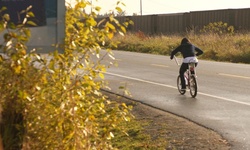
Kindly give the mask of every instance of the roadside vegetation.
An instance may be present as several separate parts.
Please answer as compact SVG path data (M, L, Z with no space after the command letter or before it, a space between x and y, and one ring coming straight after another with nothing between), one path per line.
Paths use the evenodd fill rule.
M244 32L238 32L234 30L234 27L222 22L215 22L209 24L205 26L199 31L194 31L192 30L182 34L168 35L158 35L150 36L140 31L136 33L129 33L124 36L116 36L115 40L122 42L119 45L118 49L128 51L154 54L165 55L169 55L173 49L177 47L180 43L180 42L183 37L187 37L194 44L204 50L204 54L200 58L208 60L219 61L231 62L236 63L250 63L250 33L248 32L242 33Z
M74 149L78 150L83 149L114 149L121 146L126 149L138 149L143 148L145 144L155 146L151 142L150 137L143 133L143 129L141 123L136 121L130 111L132 108L124 103L119 103L103 94L102 89L108 88L104 77L104 73L109 66L102 64L103 57L100 57L100 50L106 46L105 40L111 41L115 33L125 34L128 22L119 23L112 14L107 18L98 23L95 19L100 8L90 6L91 3L84 1L79 1L76 6L67 8L66 19L66 36L64 45L57 45L55 42L55 49L46 55L42 55L33 50L28 49L27 43L32 36L28 26L37 26L29 19L35 17L30 7L20 12L24 17L20 24L13 24L10 17L5 11L9 8L4 7L0 8L0 34L3 40L0 44L0 107L1 114L0 121L0 148L9 149L57 149L70 150ZM110 57L110 60L115 59L111 49L106 49L106 57ZM91 15L81 11L87 7L92 8ZM121 12L120 3L118 2L115 11ZM116 47L117 42L110 42L109 44ZM64 53L59 53L60 47L64 48Z

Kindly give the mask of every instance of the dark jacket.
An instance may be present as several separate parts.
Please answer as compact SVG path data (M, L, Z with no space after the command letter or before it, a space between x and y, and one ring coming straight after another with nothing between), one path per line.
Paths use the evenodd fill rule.
M198 56L204 53L203 52L200 48L199 48L188 42L186 43L184 43L179 46L174 50L172 51L171 56L170 58L173 59L173 57L176 53L181 52L181 53L183 57L184 58L189 57Z

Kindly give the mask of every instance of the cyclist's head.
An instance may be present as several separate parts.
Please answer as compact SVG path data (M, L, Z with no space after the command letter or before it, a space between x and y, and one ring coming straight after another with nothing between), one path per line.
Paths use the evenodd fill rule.
M183 38L181 42L181 44L185 44L190 42L189 41L187 38Z

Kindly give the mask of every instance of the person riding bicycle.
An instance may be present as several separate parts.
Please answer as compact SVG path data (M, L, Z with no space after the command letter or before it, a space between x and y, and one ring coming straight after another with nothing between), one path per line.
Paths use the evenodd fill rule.
M186 87L184 75L185 72L188 68L188 63L192 62L196 64L194 65L197 66L198 64L198 59L195 57L203 54L203 50L193 45L187 38L183 38L180 45L174 50L171 53L170 59L172 60L175 54L179 52L181 53L183 57L183 61L181 66L179 70L180 78L181 78L182 90L186 90Z

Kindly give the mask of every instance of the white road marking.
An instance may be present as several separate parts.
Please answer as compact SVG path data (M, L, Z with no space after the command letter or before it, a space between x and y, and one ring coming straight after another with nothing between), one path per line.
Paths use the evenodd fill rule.
M158 83L145 80L137 78L131 77L126 76L113 73L108 72L104 73L106 74L119 77L129 79L138 81L151 84L162 86L166 87L173 88L177 89L178 88L170 85L169 85Z
M152 84L161 86L171 88L177 89L177 87L165 84L154 82L141 79L132 77L130 77L118 74L108 72L104 73L106 74L119 77L133 80L142 82ZM204 95L205 96L214 98L230 102L233 102L239 104L250 106L250 103L241 102L236 100L226 98L218 96L213 95L200 92L199 93L200 95Z
M250 79L250 77L244 76L235 75L231 74L219 73L218 74L218 75L231 77L240 78L246 79Z
M200 95L202 95L214 98L219 99L226 101L232 102L236 103L250 106L250 103L241 102L236 100L226 98L222 97L209 94L199 92Z
M169 66L157 64L151 64L151 66L164 67L165 68L169 67Z

